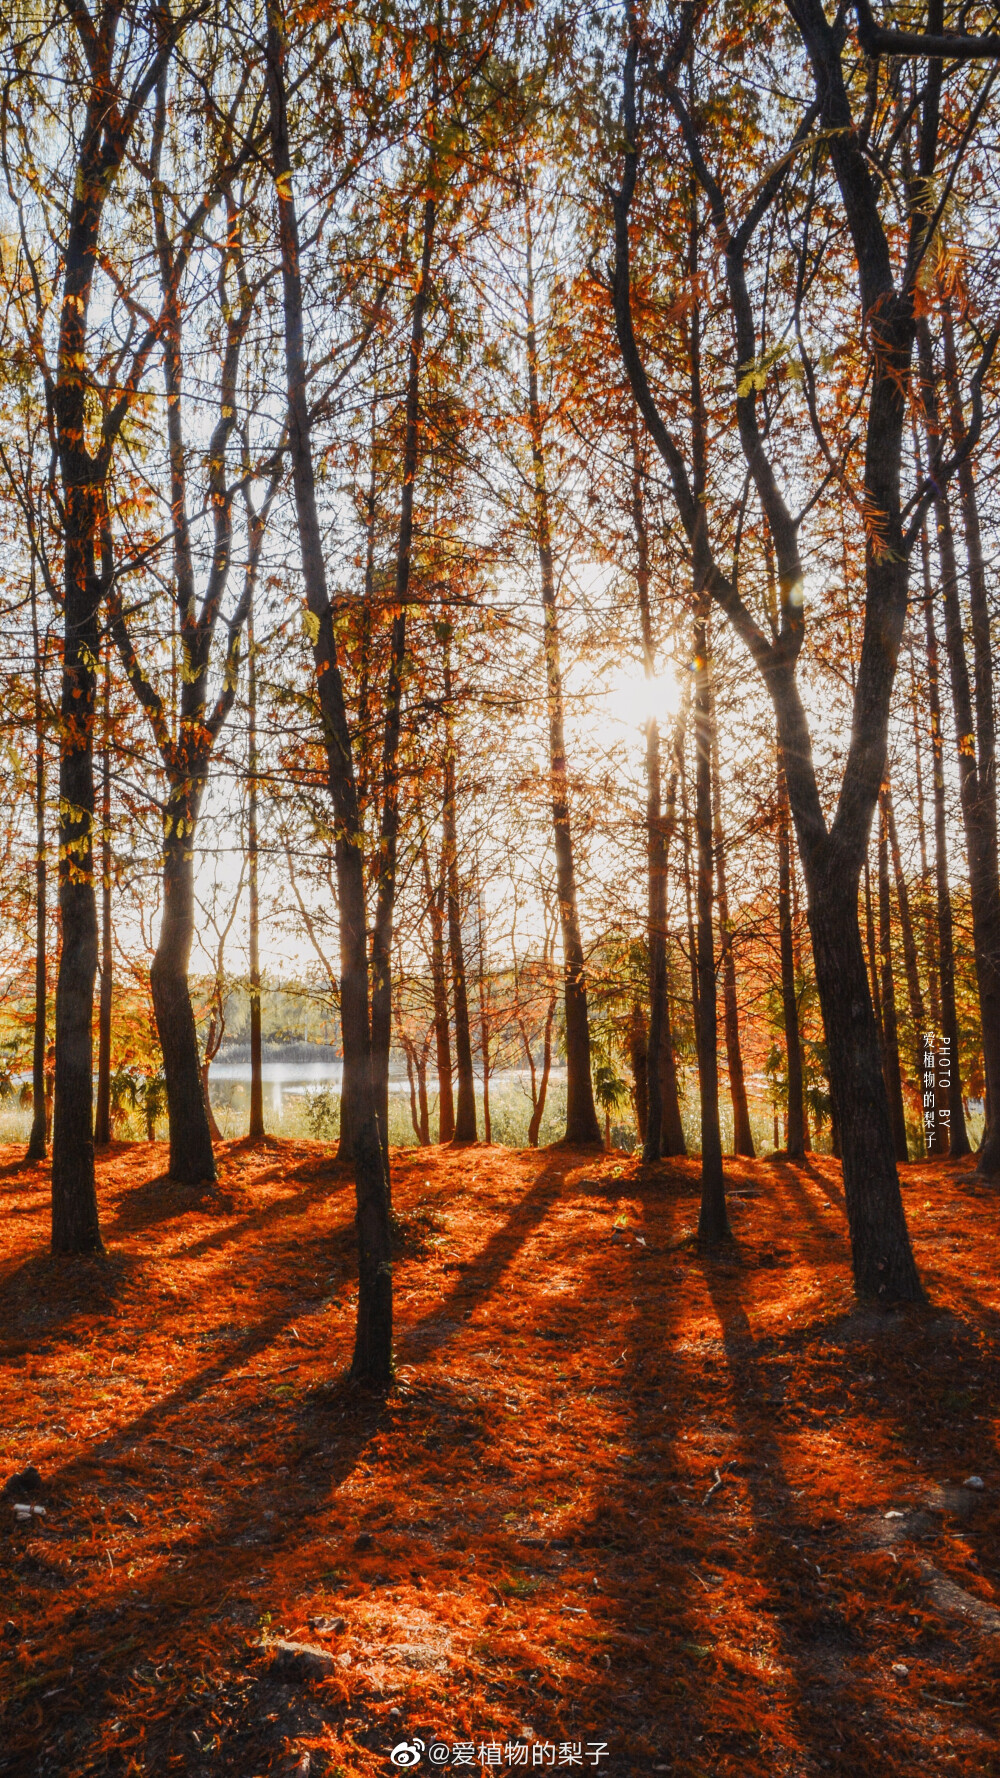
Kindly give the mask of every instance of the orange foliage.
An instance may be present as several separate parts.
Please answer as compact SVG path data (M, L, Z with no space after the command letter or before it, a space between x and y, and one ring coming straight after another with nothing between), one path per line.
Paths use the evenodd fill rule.
M998 1535L996 1202L945 1166L904 1168L907 1205L932 1308L898 1313L852 1308L838 1164L729 1163L736 1246L714 1262L696 1253L697 1163L670 1163L645 1175L622 1157L488 1149L396 1153L398 1388L385 1400L349 1389L354 1261L351 1186L318 1144L222 1147L218 1197L200 1201L161 1179L165 1148L120 1145L98 1164L107 1259L49 1259L45 1173L3 1155L0 1320L6 1358L2 1475L37 1464L46 1517L14 1523L16 1492L1 1501L0 1772L14 1774L388 1774L390 1746L411 1736L481 1745L494 1741L608 1742L607 1774L982 1773L995 1769ZM290 1685L272 1673L268 1640L284 1634L334 1655L329 1677ZM957 1487L973 1471L987 1484L976 1496Z

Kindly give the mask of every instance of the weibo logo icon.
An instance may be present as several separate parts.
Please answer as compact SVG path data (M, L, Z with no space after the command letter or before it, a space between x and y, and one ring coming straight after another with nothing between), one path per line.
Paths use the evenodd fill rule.
M396 1767L409 1769L418 1766L424 1747L423 1741L415 1738L412 1742L403 1741L397 1744L390 1753L390 1760Z

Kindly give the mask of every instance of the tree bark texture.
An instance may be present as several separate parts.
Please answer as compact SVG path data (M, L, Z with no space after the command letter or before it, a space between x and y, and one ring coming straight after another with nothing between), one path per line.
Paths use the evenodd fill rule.
M388 1098L392 1016L392 945L394 925L398 839L400 816L398 760L406 647L406 614L413 546L415 486L419 451L420 375L436 209L434 199L429 195L424 202L420 268L414 297L408 353L400 513L396 556L395 599L384 713L380 826L376 869L376 901L371 950L371 1013L373 1081L385 1169L388 1177Z
M259 953L259 844L258 819L257 687L256 658L253 607L252 600L247 619L248 669L248 816L249 940L250 1092L249 1139L255 1143L265 1137L263 1109L261 980Z
M790 818L784 772L779 755L778 766L778 908L783 1018L785 1038L787 1096L785 1149L790 1159L803 1159L805 1152L804 1087L798 999L795 965L791 888L791 849Z
M351 1370L354 1379L384 1386L392 1377L392 1268L388 1186L379 1136L372 1079L365 894L362 841L352 747L328 590L311 446L298 228L287 120L282 19L278 0L270 0L268 11L267 74L271 141L281 256L288 419L289 456L327 764L328 783L337 826L336 856L341 948L341 1016L356 1188L359 1283L355 1346Z
M461 918L461 904L457 838L456 749L453 701L454 689L450 651L450 630L444 640L444 701L445 709L443 829L447 892L446 898L454 1016L457 1083L457 1100L453 1141L457 1144L475 1143L478 1136L467 980Z
M564 730L564 710L557 610L540 405L532 255L530 201L525 205L527 282L526 287L528 389L534 484L535 514L543 606L543 638L548 712L551 796L557 886L564 953L564 1005L567 1072L567 1111L565 1141L573 1146L602 1146L602 1136L593 1094L585 964L580 931Z
M884 1070L897 1162L906 1163L908 1154L899 1049L891 931L891 892L889 864L888 818L885 786L879 800L878 866L879 936Z
M35 933L34 1012L32 1058L32 1124L25 1158L30 1163L45 1160L47 1148L46 1079L47 973L46 931L47 927L47 872L45 816L46 772L42 659L37 614L37 594L35 572L32 564L30 591L33 655L33 708L35 739L34 811L35 815Z
M701 1109L701 1200L698 1234L700 1244L713 1245L730 1236L726 1205L719 1120L717 1033L717 1002L713 920L714 858L711 771L711 684L706 620L701 616L695 629L695 709L696 778L695 813L697 856L697 949L699 1017L698 1026L698 1062Z
M734 1155L754 1158L755 1150L750 1123L739 1029L739 1017L733 934L729 911L725 856L725 839L722 816L721 783L718 756L718 736L713 689L710 714L713 811L713 836L716 859L716 881L726 1049L734 1124Z
M948 865L948 845L946 816L943 737L941 717L939 652L932 598L925 600L925 623L933 771L933 793L935 852L935 880L941 1007L941 1029L950 1057L947 1086L938 1085L937 1097L944 1100L948 1115L947 1129L948 1151L952 1158L962 1158L971 1152L966 1125L962 1092L955 981L953 924ZM936 1122L940 1133L942 1124L939 1110Z

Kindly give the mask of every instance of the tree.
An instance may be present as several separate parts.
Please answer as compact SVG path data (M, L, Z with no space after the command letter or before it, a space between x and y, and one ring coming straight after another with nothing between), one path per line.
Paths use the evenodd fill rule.
M907 562L930 491L919 492L916 516L904 523L901 478L906 392L916 328L914 291L938 219L928 196L937 159L941 67L931 68L920 97L920 125L906 246L899 277L862 140L871 125L855 117L841 31L829 24L818 0L797 0L788 10L794 25L791 45L804 53L814 89L783 152L763 173L738 225L731 220L733 200L709 166L715 152L702 112L681 90L678 71L697 54L693 13L664 60L648 51L633 12L625 58L623 176L614 198L615 253L612 293L620 350L638 405L670 475L679 515L691 548L698 591L704 588L726 613L756 664L774 705L786 778L809 897L809 915L841 1144L856 1286L861 1294L921 1295L899 1194L888 1109L881 1083L878 1042L857 924L856 889L885 764L889 706L907 600ZM827 154L853 252L861 310L866 322L869 378L863 498L867 620L857 679L853 733L835 818L827 823L817 783L807 720L794 676L805 633L800 526L780 487L761 423L760 398L772 362L761 349L746 261L757 232L801 158L815 165ZM700 493L653 391L634 329L629 225L640 166L636 74L641 58L674 121L714 226L735 333L735 410L746 470L776 550L781 601L780 629L762 629L736 584L718 563ZM804 266L800 266L794 315L798 319L805 287ZM976 432L970 428L961 450L970 449Z

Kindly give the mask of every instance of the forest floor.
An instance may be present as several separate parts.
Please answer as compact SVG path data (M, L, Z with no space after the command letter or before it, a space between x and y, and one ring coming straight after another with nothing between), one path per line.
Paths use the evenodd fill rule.
M727 1163L735 1243L713 1261L696 1252L697 1162L642 1171L632 1159L564 1151L402 1149L394 1155L398 1385L384 1400L347 1385L355 1289L351 1185L315 1143L222 1147L219 1194L203 1200L164 1181L165 1147L116 1145L98 1164L106 1258L57 1262L48 1256L47 1172L0 1150L0 1482L34 1464L41 1486L16 1482L0 1499L0 1773L36 1778L185 1772L195 1778L390 1774L392 1747L417 1740L452 1772L522 1766L673 1775L1000 1773L999 1201L948 1164L904 1169L905 1201L930 1306L924 1311L859 1310L852 1301L840 1171L834 1161ZM315 1657L283 1656L278 1638L313 1645ZM15 1504L45 1507L25 1522Z

